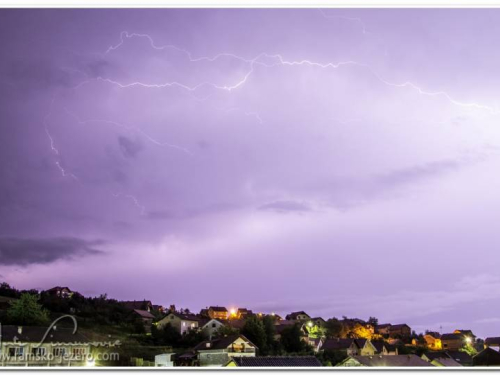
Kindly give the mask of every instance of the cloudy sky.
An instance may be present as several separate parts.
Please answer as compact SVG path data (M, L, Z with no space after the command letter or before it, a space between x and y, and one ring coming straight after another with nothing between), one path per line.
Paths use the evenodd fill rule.
M0 279L20 288L47 288L62 284L90 296L105 293L117 299L151 299L154 303L199 309L211 304L246 307L257 311L285 313L300 309L319 316L379 317L380 322L407 323L418 331L472 329L480 336L500 334L499 224L500 220L500 161L499 52L500 10L280 9L199 9L103 10L0 10Z

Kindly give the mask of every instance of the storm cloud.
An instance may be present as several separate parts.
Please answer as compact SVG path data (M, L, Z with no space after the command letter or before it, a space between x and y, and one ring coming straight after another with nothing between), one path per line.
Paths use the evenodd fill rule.
M42 239L13 238L3 237L0 240L0 266L10 266L14 265L21 266L26 266L36 264L45 264L54 262L60 260L69 260L81 257L103 254L101 250L96 249L95 246L102 244L102 241L86 241L81 239L69 237L65 237Z

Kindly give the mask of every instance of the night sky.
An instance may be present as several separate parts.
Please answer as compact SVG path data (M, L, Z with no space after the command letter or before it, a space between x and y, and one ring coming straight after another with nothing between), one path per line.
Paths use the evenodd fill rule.
M198 309L215 304L281 314L302 309L315 316L379 317L380 323L408 323L415 331L471 329L480 337L500 335L500 256L500 205L499 10L292 9L4 10L0 10L0 279L18 288L47 288L65 285L86 295L106 294L117 299L151 299L153 303Z

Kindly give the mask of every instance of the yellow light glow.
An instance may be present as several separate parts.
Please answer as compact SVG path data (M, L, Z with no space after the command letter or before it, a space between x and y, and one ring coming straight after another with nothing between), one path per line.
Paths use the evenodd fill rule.
M311 322L308 322L308 326L311 327L313 326L313 322L309 321Z
M92 359L90 359L86 361L86 367L95 367L95 361Z
M237 309L233 308L231 309L230 310L230 314L232 315L236 315L236 310Z
M472 339L470 337L466 337L465 340L467 344L471 344L472 343Z

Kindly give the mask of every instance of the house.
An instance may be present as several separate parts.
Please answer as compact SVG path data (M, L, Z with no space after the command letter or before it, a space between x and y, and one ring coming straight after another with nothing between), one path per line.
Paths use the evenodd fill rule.
M463 335L464 338L467 344L471 344L473 345L475 343L476 337L471 330L460 330L458 329L453 332L454 333Z
M395 325L391 325L389 328L389 337L396 338L407 338L411 336L411 328L406 324L397 324Z
M137 301L133 300L135 301L121 301L120 304L129 310L143 310L149 312L153 311L153 306L151 302L146 300L141 301Z
M151 327L155 318L151 313L145 310L133 310L133 314L137 317L138 316L142 320L146 333L151 333Z
M96 344L78 332L76 332L72 329L62 328L55 326L46 334L50 327L42 327L28 326L24 327L18 326L5 325L0 327L1 332L0 353L0 366L85 366L90 356L91 350L91 345ZM98 344L102 346L111 346L115 344L111 343L99 342Z
M366 339L354 339L354 342L358 348L358 355L367 356L371 356L375 355L377 351L376 347L372 344L370 340Z
M245 308L238 308L236 312L236 318L239 319L245 319L254 315L253 311Z
M322 318L320 317L310 318L310 322L312 322L312 324L321 328L325 328L326 326L326 321Z
M204 308L206 309L201 309L199 314L198 315L203 318L210 318L208 312L208 308Z
M57 286L55 287L50 289L46 291L48 294L58 296L56 297L65 298L71 298L74 294L75 293L68 288L69 287L63 287Z
M491 348L488 347L473 357L473 366L500 366L500 353Z
M207 337L208 337L210 341L220 328L224 326L223 322L216 319L212 319L208 320L200 320L199 322L199 326L206 336Z
M500 349L500 337L489 337L485 339L484 344L484 348L488 348L489 347L494 348L498 348L495 350L499 351Z
M295 325L299 325L300 327L302 338L305 341L309 340L308 339L308 333L305 324L300 323L294 320L283 320L275 323L275 340L279 340L281 337L282 332L288 328L292 327Z
M466 345L465 339L463 335L459 333L446 333L441 336L442 349L447 350L458 350L462 348Z
M322 365L316 357L312 356L296 356L292 357L288 356L270 356L268 357L233 357L226 365L226 367L321 367Z
M303 311L299 311L297 312L293 312L287 315L286 315L285 319L288 320L300 320L298 321L306 320L310 320L311 318L310 316Z
M407 355L389 355L385 356L381 355L371 356L350 356L336 366L343 367L434 367L433 365L417 356L413 354Z
M398 355L398 351L397 347L394 346L389 344L384 341L371 341L371 344L375 347L376 351L375 354L382 355Z
M207 312L208 316L212 319L217 319L226 320L229 318L229 314L228 310L224 307L216 306L210 306Z
M172 357L175 356L175 353L163 353L165 354L160 354L155 356L155 367L173 367L174 363Z
M391 324L381 324L375 326L375 333L382 335L389 335L390 331Z
M170 312L162 319L156 323L158 329L162 329L168 324L175 328L180 334L184 334L190 330L197 330L199 326L199 322L200 318L193 314L183 314L175 312Z
M197 354L197 359L200 366L223 366L229 362L234 357L255 357L258 348L243 335L232 335L211 340L204 341L195 346L194 350Z
M424 339L426 343L427 348L431 350L442 350L442 345L441 336L442 335L437 332L428 332L424 335Z
M473 360L471 356L467 353L463 351L448 351L445 353L463 366L472 366L473 362Z
M354 340L354 339L330 338L328 338L322 343L321 351L337 351L344 352L346 355L351 356L358 355L359 349Z

